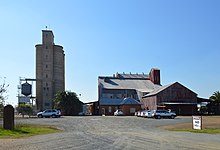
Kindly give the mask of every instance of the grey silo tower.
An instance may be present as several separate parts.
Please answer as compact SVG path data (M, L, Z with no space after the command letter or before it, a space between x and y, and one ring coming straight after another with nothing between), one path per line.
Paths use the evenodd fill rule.
M64 91L65 89L65 56L64 51L62 46L54 44L54 36L52 31L50 30L42 30L42 44L38 44L34 47L36 47L36 77L37 81L36 82L36 99L37 109L40 110L48 109L52 108L53 104L53 99L55 98L55 94L59 91Z

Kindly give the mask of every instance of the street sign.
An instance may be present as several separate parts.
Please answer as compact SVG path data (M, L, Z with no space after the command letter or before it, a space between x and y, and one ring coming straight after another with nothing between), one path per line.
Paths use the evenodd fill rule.
M202 116L192 116L192 128L197 130L201 130L202 128Z

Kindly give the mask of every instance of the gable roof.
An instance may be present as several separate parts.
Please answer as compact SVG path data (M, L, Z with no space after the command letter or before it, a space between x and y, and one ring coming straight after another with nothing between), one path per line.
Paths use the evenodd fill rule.
M152 91L144 96L142 97L147 97L151 96L156 95L161 92L165 90L166 89L167 89L172 86L176 84L177 84L187 89L193 93L195 94L197 94L186 87L181 84L177 82L167 85L159 87L159 88Z
M124 105L131 105L132 104L133 105L137 105L141 103L136 100L132 98L124 98L124 100L119 104Z
M114 106L122 105L126 105L130 104L131 105L136 105L141 103L136 100L132 98L117 99L115 98L116 99L110 98L101 98L99 102L100 105L116 105Z
M120 99L106 98L100 98L99 103L99 105L120 105L120 104L123 100L124 99Z

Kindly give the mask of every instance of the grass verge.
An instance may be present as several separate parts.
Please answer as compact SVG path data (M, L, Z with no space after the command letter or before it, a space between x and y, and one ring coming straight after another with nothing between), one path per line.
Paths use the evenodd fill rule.
M210 129L194 130L195 129L169 129L167 130L172 131L187 132L199 133L214 134L220 134L220 129L214 129L210 128Z
M21 125L17 126L14 130L6 130L2 128L0 128L0 138L16 138L30 136L37 135L53 133L62 131L54 127L49 126L33 125Z

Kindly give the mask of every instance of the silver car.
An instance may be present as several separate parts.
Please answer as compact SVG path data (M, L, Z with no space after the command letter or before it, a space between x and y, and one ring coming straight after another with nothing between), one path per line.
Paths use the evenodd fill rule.
M174 119L176 117L176 113L166 110L157 110L153 113L153 117L157 119L165 118L169 118Z
M39 118L48 117L52 117L53 118L62 116L61 115L61 114L60 110L52 109L46 109L45 111L37 113L37 117Z

